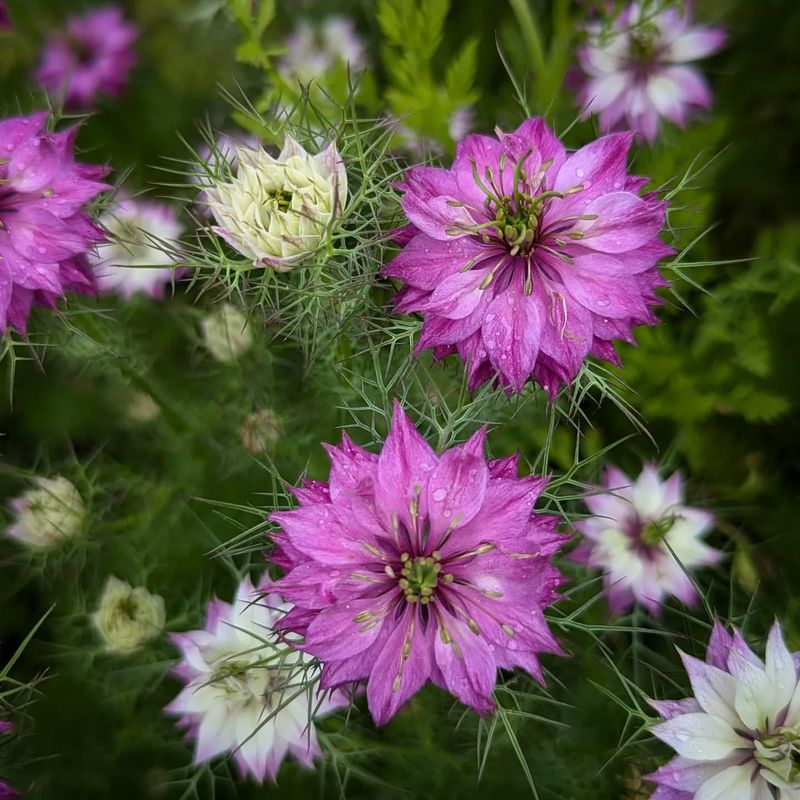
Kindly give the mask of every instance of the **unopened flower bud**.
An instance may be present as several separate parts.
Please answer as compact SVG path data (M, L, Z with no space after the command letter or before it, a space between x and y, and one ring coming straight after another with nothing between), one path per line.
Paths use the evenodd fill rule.
M280 429L278 417L272 409L264 409L251 413L244 421L240 430L241 441L246 449L254 454L266 452L272 449L280 438Z
M252 334L247 319L241 311L226 302L210 312L201 322L202 335L206 347L212 356L218 361L225 363L234 361L249 350L253 342Z
M92 616L92 621L105 646L106 651L122 655L132 653L163 630L165 622L165 608L162 596L152 594L142 587L133 587L128 583L113 576L109 576L99 602L97 609Z
M86 515L84 503L76 487L66 478L59 476L55 478L35 478L36 488L30 489L19 497L11 501L11 506L17 515L16 521L8 530L8 535L34 548L49 549L68 539L75 537L82 529Z

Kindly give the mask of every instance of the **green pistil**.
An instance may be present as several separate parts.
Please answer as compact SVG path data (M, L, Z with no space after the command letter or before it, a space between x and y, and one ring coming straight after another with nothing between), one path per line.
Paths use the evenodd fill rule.
M459 235L466 231L481 234L485 243L491 240L490 230L494 232L494 237L504 243L509 249L510 255L527 254L533 249L541 227L541 219L545 202L552 198L560 198L580 190L581 186L574 187L566 192L546 191L531 195L531 188L540 184L552 161L544 162L533 176L529 176L522 166L532 151L528 151L515 162L512 180L513 186L510 194L501 193L492 170L488 167L483 178L479 175L476 162L472 162L472 172L475 183L486 196L484 203L487 212L495 214L493 220L473 226L462 226L449 231L453 235Z
M268 193L276 202L279 211L286 211L290 209L293 195L292 192L282 189L277 189Z
M675 515L670 515L660 519L647 522L644 526L641 533L641 540L643 544L650 546L657 546L663 541L667 534L672 528L677 518Z
M630 53L633 60L638 63L648 63L652 61L655 55L655 46L659 33L658 27L651 23L645 23L638 27L632 34L630 38Z
M402 567L398 584L404 592L406 600L411 603L418 603L426 604L433 601L434 591L438 584L439 575L441 571L440 556L439 552L434 552L431 556L411 558L408 553L403 553L401 557Z

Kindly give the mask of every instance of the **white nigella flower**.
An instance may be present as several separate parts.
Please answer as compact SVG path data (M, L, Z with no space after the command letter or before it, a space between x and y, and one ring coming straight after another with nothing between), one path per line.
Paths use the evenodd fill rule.
M111 236L108 242L98 245L95 253L89 256L97 277L99 290L104 293L116 293L126 298L141 293L157 298L163 297L165 288L180 276L172 266L174 262L173 255L168 249L175 247L185 228L178 220L175 210L167 205L145 200L125 199L98 220Z
M236 250L253 261L254 265L270 266L279 271L286 271L309 260L320 247L327 232L342 212L347 198L347 178L344 164L333 142L317 155L312 155L288 135L280 155L276 159L263 149L238 148L236 152L238 167L230 180L220 182L206 190L206 201L218 224L214 230Z
M672 595L688 605L696 600L697 591L687 573L698 567L717 563L722 553L702 542L702 538L713 526L714 517L709 511L685 506L682 477L677 473L662 482L655 466L647 465L635 482L613 466L607 470L602 492L584 499L593 516L577 522L576 527L585 539L572 555L574 560L603 570L606 595L612 613L620 613L639 601L651 614L657 614L666 598Z
M109 576L99 601L97 609L92 616L92 621L105 646L106 651L123 655L132 653L149 640L157 636L163 629L166 620L164 602L161 596L152 594L142 587L133 587L128 583L113 576Z
M262 783L268 776L274 779L287 753L308 767L320 753L312 717L328 713L344 703L340 700L317 694L309 683L318 674L307 656L291 647L274 629L278 621L291 607L265 583L260 593L246 577L239 585L233 605L213 599L208 607L205 629L173 635L172 639L183 655L174 673L187 684L166 710L178 716L196 742L195 762L203 763L225 752L231 753L243 777L249 774Z
M667 720L653 727L654 734L677 751L679 756L647 778L659 785L651 800L800 800L800 683L798 669L799 657L787 649L780 626L776 621L768 637L765 662L760 660L747 645L737 629L731 636L718 622L714 626L705 662L681 653L695 697L676 701L651 701L652 706Z
M280 438L280 427L277 415L270 409L262 409L249 414L241 426L240 433L242 443L249 452L256 454L266 452L272 449Z
M29 546L40 549L49 549L63 541L74 537L80 533L85 521L86 511L82 498L75 486L68 480L60 475L55 478L47 478L39 477L35 479L36 488L31 489L11 501L11 506L18 516L15 522L8 530L8 535Z
M201 320L201 330L205 346L213 357L224 364L236 360L251 348L253 341L252 333L244 314L231 304L222 303Z

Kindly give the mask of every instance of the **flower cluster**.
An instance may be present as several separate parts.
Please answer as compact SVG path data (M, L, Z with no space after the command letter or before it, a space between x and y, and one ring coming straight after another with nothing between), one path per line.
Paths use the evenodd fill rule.
M167 708L167 712L180 716L179 723L196 742L195 762L205 762L225 752L231 752L242 777L250 775L259 782L275 777L284 758L289 754L308 767L320 753L312 718L326 714L345 704L345 695L316 694L313 689L315 669L306 656L286 643L274 630L280 619L290 608L265 579L257 590L246 577L239 585L233 605L213 599L208 607L205 629L172 635L173 642L181 651L182 659L173 672L187 685Z
M122 10L115 5L91 10L86 15L69 18L65 30L52 32L35 76L42 87L57 96L69 107L87 108L102 94L113 96L120 94L128 81L130 71L137 61L133 44L138 35L137 28L124 19Z
M91 293L95 287L93 275L85 257L90 248L104 239L103 231L89 219L82 206L109 187L101 180L107 173L106 168L77 163L72 155L77 128L58 133L49 133L46 128L48 113L37 114L0 121L0 265L0 331L5 331L10 325L24 334L31 306L35 304L51 307L68 291Z
M775 622L767 641L764 662L748 646L738 630L730 634L717 621L712 632L705 661L680 653L695 696L678 701L650 701L665 720L653 728L653 733L677 752L676 759L647 777L659 785L651 800L796 800L800 795L800 689L799 654L788 651L779 624Z
M610 24L598 21L590 22L586 30L588 41L578 52L578 59L585 76L579 96L584 118L597 113L601 129L608 131L630 128L638 131L650 142L657 137L661 120L666 119L682 127L694 111L711 107L711 94L704 77L689 63L716 53L725 42L725 32L718 27L693 26L688 2L682 12L674 8L651 10L649 4L637 0L625 7Z
M524 122L513 134L497 133L497 138L473 134L460 142L452 168L413 167L401 185L403 208L411 223L400 234L404 249L382 272L407 284L396 299L398 312L422 312L425 321L417 350L431 348L438 359L456 351L468 367L470 389L495 378L508 392L520 392L531 377L555 396L560 386L572 382L588 355L618 363L612 340L632 341L632 327L656 322L651 307L659 303L654 289L667 285L657 269L658 260L673 252L658 237L664 224L666 204L652 194L639 196L648 179L628 175L626 161L632 135L615 133L569 154L541 118Z
M556 517L530 513L547 480L517 477L517 457L487 462L483 454L486 431L482 429L463 445L437 455L415 429L403 410L396 404L391 431L379 456L362 449L345 436L340 446L327 448L332 462L329 483L310 482L294 491L301 506L269 517L283 528L273 536L278 548L274 560L288 571L276 588L296 605L281 622L282 629L303 635L302 649L324 662L320 686L330 688L366 680L369 711L377 724L385 724L411 696L430 680L482 714L492 709L497 670L520 667L543 682L540 654L561 652L545 621L542 610L554 601L561 576L548 558L559 549L563 537L555 531Z
M220 182L206 190L206 201L219 225L213 229L236 250L258 265L271 267L277 271L287 271L307 261L319 248L331 224L344 207L347 196L347 177L344 164L333 142L314 157L288 135L281 153L276 159L263 149L236 148L236 174L228 181Z
M144 200L127 199L118 203L108 212L100 217L99 221L111 237L108 242L98 246L90 259L96 276L99 292L117 293L126 299L140 292L156 298L163 297L165 289L180 274L173 267L177 242L185 227L178 221L175 209L165 204Z
M577 561L603 570L606 595L612 613L621 613L638 601L651 613L656 614L667 596L673 595L689 605L697 599L697 592L690 575L695 568L715 564L722 554L703 542L701 537L712 528L714 519L710 511L684 506L684 486L679 472L662 482L656 467L648 464L635 482L615 467L608 467L601 492L586 497L585 501L593 516L577 522L575 526L585 539L571 557Z

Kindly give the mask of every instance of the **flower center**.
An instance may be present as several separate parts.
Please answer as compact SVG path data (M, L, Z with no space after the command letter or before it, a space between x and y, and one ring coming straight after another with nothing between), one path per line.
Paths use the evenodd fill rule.
M439 575L442 568L438 551L434 551L430 557L412 557L407 553L403 553L401 557L402 567L398 584L403 591L408 602L426 604L433 601L434 591L438 584Z
M774 733L754 742L756 761L763 767L771 772L791 788L800 788L800 731L796 728L789 728L781 727Z
M276 189L267 193L269 198L271 198L276 204L279 211L284 212L290 209L293 195L292 192L285 189Z
M655 61L656 53L656 46L660 32L657 26L652 23L644 23L631 32L629 41L630 45L629 54L634 66L649 66Z
M227 696L237 696L247 702L259 701L265 703L271 691L275 688L271 668L264 666L255 666L245 661L225 660L215 671L210 682L216 684Z
M525 260L524 293L530 295L533 287L532 258L535 249L540 248L568 264L575 262L563 249L571 240L576 241L584 237L581 231L571 230L577 220L595 220L596 215L575 215L557 221L557 225L547 225L547 231L543 232L543 219L548 201L555 198L561 199L583 190L584 186L579 184L563 191L545 189L545 177L553 162L552 158L542 162L532 174L523 167L533 150L529 148L515 163L511 179L504 174L508 156L504 152L499 159L499 176L495 175L492 167L487 166L482 177L475 161L471 161L473 181L485 196L484 210L489 220L472 225L460 223L446 230L447 235L460 236L466 233L479 235L485 244L500 243L507 251L507 256L500 258L478 287L485 290L507 265L518 263L518 257ZM453 206L464 206L461 201L447 201ZM467 262L463 270L470 269L474 262Z
M677 519L676 515L672 514L664 517L658 520L651 520L645 523L641 529L640 538L641 542L645 545L653 547L660 544L674 525Z

